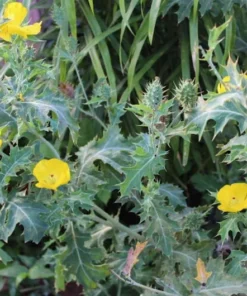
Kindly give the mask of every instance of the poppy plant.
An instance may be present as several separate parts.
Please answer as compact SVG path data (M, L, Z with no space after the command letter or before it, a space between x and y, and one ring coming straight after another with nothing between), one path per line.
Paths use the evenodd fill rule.
M40 32L41 28L41 22L26 26L21 26L26 16L28 11L26 7L24 7L22 3L17 2L13 2L6 5L3 16L5 20L7 21L0 25L0 38L5 39L3 40L11 42L12 38L11 39L12 35L16 35L21 36L25 38L29 35L36 35Z

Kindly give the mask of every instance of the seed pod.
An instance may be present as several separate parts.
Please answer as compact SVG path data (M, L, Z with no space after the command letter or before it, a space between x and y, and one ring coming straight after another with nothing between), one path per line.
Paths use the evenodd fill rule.
M177 87L175 89L175 98L177 99L184 110L185 112L189 112L190 111L195 107L198 97L197 90L197 86L194 82L194 81L187 79L189 80L181 80L181 81Z
M158 77L156 77L154 81L147 85L146 92L144 93L143 102L145 105L151 107L152 109L156 109L159 105L163 98L163 88Z

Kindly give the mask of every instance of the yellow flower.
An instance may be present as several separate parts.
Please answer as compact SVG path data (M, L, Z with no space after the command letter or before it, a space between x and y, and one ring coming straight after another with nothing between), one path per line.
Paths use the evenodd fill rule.
M38 182L35 187L42 188L43 188L55 190L60 186L66 184L70 181L70 171L69 167L67 163L59 159L53 158L54 159L46 160L42 160L37 163L33 170L33 175L37 178Z
M224 83L219 83L217 87L217 92L220 94L224 93L230 90L230 76L226 76L221 80L225 83L223 84ZM247 79L247 75L245 74L240 74L240 76L246 79Z
M0 141L0 149L2 145L3 144L3 140L1 138Z
M21 26L21 25L25 18L27 14L27 8L22 5L24 4L17 2L13 2L8 4L7 4L6 8L5 8L3 17L8 20L7 22L1 25L0 26L0 38L4 39L6 41L11 41L11 36L14 35L18 35L27 38L28 35L36 35L40 32L41 28L41 24L42 22L31 25L25 26Z
M217 194L217 200L221 203L218 207L219 210L226 212L238 212L244 209L247 209L247 183L235 183L231 185L226 185L221 188Z

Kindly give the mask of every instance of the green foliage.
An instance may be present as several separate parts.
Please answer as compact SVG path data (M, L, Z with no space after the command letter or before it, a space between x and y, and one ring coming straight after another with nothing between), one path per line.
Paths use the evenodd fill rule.
M228 216L221 222L220 223L220 229L218 233L221 237L221 239L223 242L227 240L228 240L231 231L231 233L233 238L233 240L240 231L239 226L239 224L246 225L247 223L245 214L239 213L238 214L231 215L233 214L228 214Z
M184 197L183 191L177 186L175 186L172 184L165 183L167 184L160 184L159 190L159 194L164 197L167 197L171 205L175 207L175 206L179 205L182 206L186 206L185 195Z
M37 203L18 200L13 200L4 204L1 210L0 215L1 226L2 224L0 235L1 239L7 242L9 237L13 232L17 224L20 223L24 228L24 242L32 241L37 243L41 240L44 235L46 230L47 230L47 226L40 216L45 213L47 213L47 209L41 204Z
M236 97L234 93L227 93L218 96L213 99L206 101L203 100L198 102L198 105L193 111L188 119L188 125L194 124L199 127L199 136L201 137L204 131L209 120L213 120L216 122L215 127L215 131L214 136L222 132L227 123L231 120L238 122L239 126L240 132L243 133L247 127L246 118L247 110L241 102L241 97Z
M247 4L241 0L187 0L76 1L56 0L50 12L44 0L34 6L44 10L42 42L32 37L32 45L19 37L14 37L11 44L2 42L0 49L1 60L0 149L0 204L0 237L3 241L0 245L0 290L6 286L10 295L55 295L66 289L69 282L75 282L82 286L84 295L176 295L183 296L212 295L216 296L246 293L246 233L247 221L245 212L226 214L217 209L217 193L223 185L246 181L247 143L246 133L247 127L246 78L243 74L246 69L246 25L243 9ZM37 188L33 170L39 160L59 158L70 165L70 181L58 187L56 191L45 188ZM206 271L212 273L204 284L196 280L198 258L204 262ZM44 170L48 177L41 176L42 182L54 182L54 176L45 166ZM223 94L216 93L218 82L228 89ZM122 272L129 263L133 264L130 277ZM222 81L225 76L230 76L230 83ZM0 1L1 9L6 1Z
M247 157L247 150L246 146L247 140L247 135L245 134L241 136L237 136L231 139L227 144L222 146L219 155L225 154L226 152L230 152L229 153L225 155L224 161L228 163L231 163L236 160L241 161L246 161Z
M26 167L31 163L30 159L32 155L32 149L29 147L27 147L20 149L17 146L12 148L10 154L8 155L3 155L2 159L1 160L1 166L0 181L1 191L4 187L9 184L9 181L11 177L13 177L17 176L17 172ZM2 195L1 202L3 203L4 199L3 195L3 191L2 190L1 193L1 197Z
M133 166L124 168L123 171L126 176L125 180L120 184L120 190L122 195L129 195L132 189L140 190L141 186L141 179L144 177L148 177L151 181L156 173L157 175L159 171L164 168L164 162L163 157L165 153L161 151L157 151L152 145L152 139L144 134L142 136L142 140L138 143L134 153L132 157L135 162Z
M65 236L63 240L67 243L67 250L64 256L63 264L67 267L66 270L69 275L74 274L79 282L87 288L94 288L97 286L95 282L106 277L109 273L107 267L102 265L93 265L92 262L98 262L102 260L103 255L101 249L91 248L89 249L84 247L85 241L89 239L89 236L82 233L74 228L73 224L70 224L66 232Z

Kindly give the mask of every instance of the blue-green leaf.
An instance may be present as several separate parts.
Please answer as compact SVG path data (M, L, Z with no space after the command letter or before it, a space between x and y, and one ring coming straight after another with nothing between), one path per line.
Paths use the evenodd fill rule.
M69 107L68 106L64 99L54 97L52 93L45 95L41 98L26 97L24 102L20 102L17 107L18 107L18 115L26 120L39 121L43 125L43 129L47 129L47 123L51 122L51 130L56 131L61 135L65 132L66 128L69 128L74 141L76 141L77 136L77 132L79 129L78 123L75 120L70 113ZM51 111L54 112L55 116L51 118L50 113Z
M222 132L227 123L231 120L235 120L239 123L239 127L241 134L245 131L247 127L247 123L246 119L247 115L247 110L243 103L244 102L242 99L243 97L241 93L235 92L228 92L218 96L208 101L201 101L195 109L191 114L188 120L188 125L193 124L200 128L199 134L200 139L206 127L206 125L209 120L213 120L216 122L215 127L215 136L220 132Z
M0 212L0 222L1 226L0 233L0 238L6 242L7 242L9 237L13 232L17 224L21 224L24 228L24 242L32 241L38 244L46 232L47 226L40 216L42 214L46 213L47 209L42 205L38 203L25 201L21 200L14 200L10 201L3 206Z
M163 158L166 153L163 151L156 151L153 145L152 146L152 141L150 136L146 134L142 134L142 140L137 144L136 149L133 156L132 156L135 163L134 165L124 168L123 171L126 177L124 181L120 185L121 196L128 195L131 191L133 189L141 190L141 185L142 185L141 181L143 177L147 177L152 180L157 173L162 169L164 169L165 163L164 158Z
M185 195L184 197L183 191L179 187L172 184L167 183L165 184L161 184L159 190L161 196L168 197L170 203L174 206L180 205L182 206L186 206Z
M97 248L93 248L87 249L84 245L85 241L89 240L89 236L75 229L72 223L70 223L66 233L65 240L67 244L67 251L63 263L67 268L67 273L75 275L77 279L77 281L87 288L96 288L97 286L96 282L106 277L110 273L105 265L95 265L92 263L102 261L103 255L101 249Z
M11 148L10 153L10 155L3 154L3 156L1 160L0 183L0 192L4 191L3 190L3 187L9 183L9 178L15 176L18 171L18 170L23 169L29 164L30 164L31 160L30 158L32 154L32 150L30 147L26 147L21 149L19 149L18 146ZM0 199L0 203L4 200Z

